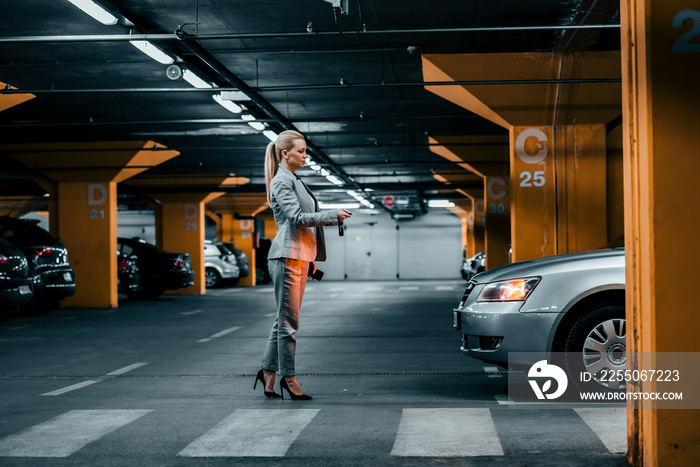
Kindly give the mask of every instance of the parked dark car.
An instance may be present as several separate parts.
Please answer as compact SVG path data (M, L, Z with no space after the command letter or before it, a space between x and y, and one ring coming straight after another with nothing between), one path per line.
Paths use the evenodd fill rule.
M480 252L469 258L464 258L461 269L461 274L464 280L469 280L475 275L485 271L485 252Z
M241 250L236 248L233 243L225 242L221 242L235 255L238 266L240 270L240 278L244 278L249 276L250 272L249 263L247 255Z
M30 274L33 278L34 297L22 307L21 311L30 314L44 313L58 306L60 301L75 294L75 274L69 263L67 249L61 241L42 228L37 225L37 221L14 218L3 215L0 219L0 237L19 248L28 260Z
M138 278L141 284L140 288L123 288L123 292L132 300L152 300L158 298L167 290L173 290L193 285L195 274L192 268L189 253L172 253L139 239L118 238L118 253L121 258L127 258L133 261L138 269Z
M135 256L124 256L119 252L117 253L118 273L118 292L124 294L139 294L142 290L142 285L140 272L137 261Z
M267 264L267 258L271 245L272 241L269 239L261 237L259 241L259 247L255 250L256 258L256 284L266 284L272 281Z
M0 312L18 311L21 306L29 302L33 297L33 281L29 271L29 264L25 256L19 248L0 238Z

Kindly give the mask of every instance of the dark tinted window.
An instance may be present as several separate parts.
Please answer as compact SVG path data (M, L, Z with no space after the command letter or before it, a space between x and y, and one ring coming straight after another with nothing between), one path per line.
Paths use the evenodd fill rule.
M58 240L45 230L31 222L10 218L2 218L0 221L0 238L6 239L12 243L19 245L24 245L28 246L37 245L52 245Z

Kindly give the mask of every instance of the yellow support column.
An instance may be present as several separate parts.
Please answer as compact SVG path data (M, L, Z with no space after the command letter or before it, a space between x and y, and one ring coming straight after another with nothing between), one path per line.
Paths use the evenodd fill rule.
M621 27L623 66L623 116L625 180L625 221L628 352L700 352L700 313L694 294L697 289L697 268L700 261L697 233L700 228L697 176L700 171L698 152L700 145L700 95L697 90L700 79L700 46L697 41L700 22L700 4L678 0L658 2L623 0L621 4ZM642 401L628 402L628 461L633 466L695 466L700 458L700 410L680 410L642 409ZM678 368L681 373L697 374L697 368ZM644 391L655 391L655 382L644 386Z
M117 210L116 187L118 183L178 155L177 151L168 150L153 142L124 141L118 142L74 143L47 143L24 145L7 145L0 148L32 171L32 178L50 193L50 232L60 238L68 249L69 261L75 272L76 292L62 303L62 307L73 308L109 308L118 306L116 256L117 252L116 221Z
M484 180L485 184L485 219L486 231L485 240L486 268L490 269L509 264L509 251L511 240L510 209L510 203L508 193L508 184L507 177L501 177L485 176Z
M168 193L151 195L162 203L159 214L161 229L156 235L160 247L167 251L175 253L189 253L193 270L195 271L195 281L192 286L167 292L171 294L206 294L204 259L205 222L205 204L225 194L221 192L215 193Z
M512 258L514 262L555 254L557 242L557 203L555 173L555 159L552 149L553 136L551 127L513 127L510 132L511 140L511 200Z

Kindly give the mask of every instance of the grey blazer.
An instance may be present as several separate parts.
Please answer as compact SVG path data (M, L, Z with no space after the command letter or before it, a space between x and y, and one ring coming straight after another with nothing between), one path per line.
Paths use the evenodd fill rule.
M318 203L315 197L302 181L294 174L285 167L280 166L270 185L271 205L278 230L269 250L268 259L286 258L297 259L311 262L316 261L325 261L326 257L325 239L322 226L338 225L337 211L318 211Z

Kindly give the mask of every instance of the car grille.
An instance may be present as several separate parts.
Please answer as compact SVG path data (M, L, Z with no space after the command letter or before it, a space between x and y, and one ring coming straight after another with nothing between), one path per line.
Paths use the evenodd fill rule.
M463 306L470 294L473 290L477 284L473 281L469 281L467 285L467 287L460 302L460 304L458 308L460 308Z

